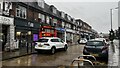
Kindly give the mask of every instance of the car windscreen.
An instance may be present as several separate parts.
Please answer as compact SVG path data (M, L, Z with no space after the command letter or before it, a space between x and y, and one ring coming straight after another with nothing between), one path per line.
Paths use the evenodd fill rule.
M89 41L88 43L87 41L87 46L103 46L104 45L102 41Z
M39 39L38 42L48 42L48 39Z

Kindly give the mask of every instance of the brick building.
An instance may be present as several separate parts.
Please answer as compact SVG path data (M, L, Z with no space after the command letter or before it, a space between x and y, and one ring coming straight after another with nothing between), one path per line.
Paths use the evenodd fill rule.
M0 46L2 49L0 50L5 51L14 50L21 51L28 50L24 52L26 53L30 53L34 51L34 49L33 42L37 41L40 37L53 36L58 37L71 44L77 44L77 40L82 36L86 37L87 38L91 38L88 36L91 36L94 32L92 31L92 27L88 24L79 19L77 20L68 14L64 12L59 10L53 5L50 5L46 4L43 0L40 2L12 2L8 1L2 2L1 0L0 5L0 25L2 28L1 27L0 37L2 37L1 41L0 42L2 42L2 45ZM31 52L28 52L29 51Z

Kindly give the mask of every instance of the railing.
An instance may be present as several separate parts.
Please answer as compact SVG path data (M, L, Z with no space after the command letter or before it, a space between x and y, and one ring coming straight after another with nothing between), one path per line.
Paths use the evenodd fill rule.
M72 68L74 68L74 62L77 62L78 64L78 68L80 68L80 64L78 63L82 62L82 63L86 62L90 63L93 68L95 68L93 62L87 59L82 58L85 57L91 57L95 60L93 61L96 61L96 58L94 56L90 55L81 55L77 58L73 59L73 60L70 66ZM82 64L81 66L83 66Z

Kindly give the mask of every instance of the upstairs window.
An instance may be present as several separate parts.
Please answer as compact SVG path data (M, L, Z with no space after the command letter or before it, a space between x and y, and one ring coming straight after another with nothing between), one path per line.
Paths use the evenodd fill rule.
M37 0L38 4L39 7L44 8L45 4L45 1L43 0Z
M0 14L2 14L2 2L0 2Z
M46 16L46 21L49 25L50 23L50 17L48 16Z
M82 22L80 22L80 26L82 26Z
M62 12L61 13L62 18L65 18L65 14L66 13Z
M53 9L53 13L56 14L57 14L57 10L55 9Z
M62 22L62 27L66 26L65 25L65 22Z
M40 21L38 22L42 23L40 22L45 23L45 15L44 15L40 13L39 12L38 18Z
M21 6L17 6L16 11L16 16L22 18L26 19L26 8Z
M70 16L68 15L67 17L69 21L71 20Z

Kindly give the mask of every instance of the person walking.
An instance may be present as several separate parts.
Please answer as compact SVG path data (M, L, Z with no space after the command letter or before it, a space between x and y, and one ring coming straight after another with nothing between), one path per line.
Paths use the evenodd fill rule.
M78 42L79 45L80 43L80 37L77 42Z

